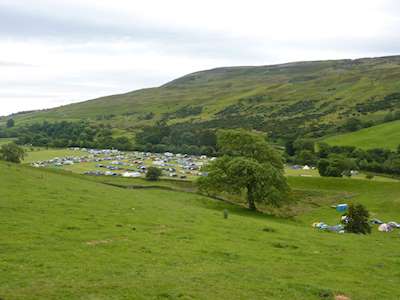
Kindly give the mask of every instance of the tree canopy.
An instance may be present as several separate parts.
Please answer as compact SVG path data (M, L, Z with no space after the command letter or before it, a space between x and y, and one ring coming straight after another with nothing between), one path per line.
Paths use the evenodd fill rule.
M349 206L348 217L348 221L345 225L345 230L349 232L360 234L370 234L371 232L371 227L368 221L369 216L369 212L367 210L364 206L360 204L356 205L350 204Z
M12 119L8 119L6 124L7 128L11 128L14 127L15 123L14 119L10 118Z
M156 167L149 167L146 174L146 179L150 181L155 181L159 180L159 178L162 174L162 170Z
M224 155L211 163L207 168L208 176L200 178L198 182L201 190L211 193L227 192L233 194L239 194L245 191L249 209L256 210L256 203L265 203L278 206L286 196L289 189L283 173L283 164L282 159L279 153L267 144L267 143L261 136L243 131L226 130L217 132L217 139L218 151Z

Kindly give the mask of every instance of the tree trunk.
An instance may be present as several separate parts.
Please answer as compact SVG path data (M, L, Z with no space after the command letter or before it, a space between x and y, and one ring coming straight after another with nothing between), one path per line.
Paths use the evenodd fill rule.
M253 192L252 187L249 185L247 188L247 196L248 206L250 210L255 211L257 210L255 204Z

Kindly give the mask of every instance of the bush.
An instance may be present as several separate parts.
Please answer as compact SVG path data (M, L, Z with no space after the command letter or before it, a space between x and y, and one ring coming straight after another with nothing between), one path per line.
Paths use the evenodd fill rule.
M6 161L15 163L19 163L24 159L25 155L25 150L14 143L8 143L10 144L3 145L0 149L0 159Z
M162 174L162 170L156 167L149 167L146 174L146 179L150 181L155 181L159 180L159 178Z
M320 175L323 176L328 176L327 170L330 164L329 160L325 159L320 159L320 161L318 163L317 167Z
M342 177L342 176L347 174L347 175L351 174L350 171L356 169L357 167L353 160L339 156L334 155L336 156L333 156L328 159L320 159L320 160L317 166L318 166L319 173L321 176L334 177Z
M301 150L296 157L296 163L303 165L315 165L317 160L317 158L313 151L307 150Z
M14 127L15 123L16 122L12 119L8 119L7 122L6 126L8 127L6 128L10 128Z
M372 180L374 177L375 176L371 174L367 174L366 177L366 179Z
M345 225L345 230L352 233L361 234L370 234L371 232L371 227L368 221L369 215L369 213L364 206L360 204L356 205L350 204L349 207L347 222Z

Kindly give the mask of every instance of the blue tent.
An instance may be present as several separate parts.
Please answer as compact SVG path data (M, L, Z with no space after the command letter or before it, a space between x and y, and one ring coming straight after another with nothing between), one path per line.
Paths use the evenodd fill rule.
M339 212L345 212L348 208L348 204L340 204L336 206L336 210Z

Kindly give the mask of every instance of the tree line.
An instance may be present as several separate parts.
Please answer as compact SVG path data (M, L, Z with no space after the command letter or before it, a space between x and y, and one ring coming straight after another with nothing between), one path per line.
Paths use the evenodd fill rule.
M317 145L312 139L298 139L286 142L285 149L286 160L291 163L303 165L317 166L322 176L328 176L337 177L345 175L350 175L350 170L359 170L379 173L383 173L396 175L400 175L400 144L397 151L379 148L364 150L356 147L348 146L331 146L325 143L320 143Z
M30 125L19 127L18 130L13 131L13 134L18 138L16 143L22 145L29 145L47 147L54 147L58 148L71 147L102 148L114 148L122 150L133 150L133 145L131 140L125 136L117 137L113 137L113 133L110 127L103 125L94 125L87 122L69 122L65 121L52 123L46 122L40 123L35 123Z

